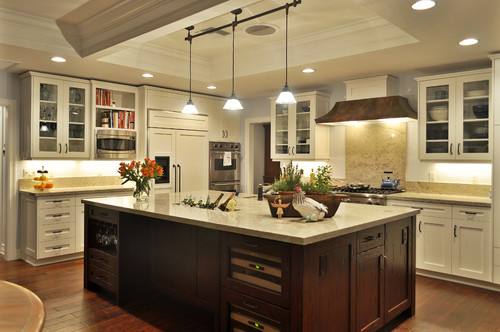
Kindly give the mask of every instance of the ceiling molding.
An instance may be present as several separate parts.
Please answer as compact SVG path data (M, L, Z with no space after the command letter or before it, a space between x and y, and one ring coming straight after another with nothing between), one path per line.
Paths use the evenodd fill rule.
M76 53L69 43L65 40L58 27L53 20L39 16L31 15L0 7L0 44L4 44L43 51L53 54L74 56Z
M255 0L206 0L202 1L194 0L126 0L118 2L109 8L105 7L106 3L102 2L102 11L96 10L100 4L99 0L91 0L92 4L96 6L94 14L75 21L74 17L78 15L79 8L56 21L66 39L82 57L90 56L127 41L136 38L143 40L154 37L154 32L151 36L147 34L160 30L163 34L179 30L189 25L198 23L217 16L230 10L257 1Z

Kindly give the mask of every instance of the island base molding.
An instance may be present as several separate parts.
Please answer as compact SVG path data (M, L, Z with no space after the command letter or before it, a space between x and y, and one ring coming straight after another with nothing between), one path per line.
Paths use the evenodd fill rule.
M85 209L85 256L84 283L86 288L107 296L121 305L143 301L153 294L167 294L169 298L203 308L214 316L214 331L376 331L415 315L415 217L410 217L307 245L299 245L231 233L116 211L86 204Z

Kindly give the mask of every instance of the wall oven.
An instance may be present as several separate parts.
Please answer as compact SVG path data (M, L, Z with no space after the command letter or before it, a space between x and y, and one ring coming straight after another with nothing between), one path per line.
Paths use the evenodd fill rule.
M240 168L241 158L240 160L241 148L240 143L222 142L209 142L209 190L228 191L240 192L240 175L241 171Z
M136 132L131 130L115 129L96 129L96 137L95 154L97 159L136 159Z

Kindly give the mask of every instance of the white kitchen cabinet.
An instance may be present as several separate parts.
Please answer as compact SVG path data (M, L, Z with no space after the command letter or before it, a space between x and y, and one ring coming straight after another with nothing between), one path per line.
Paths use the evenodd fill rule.
M324 160L329 159L329 128L325 126L320 126L316 125L315 120L318 116L328 111L329 101L329 97L325 94L317 92L313 92L294 95L298 103L290 105L280 105L275 103L275 98L271 98L271 158L274 160Z
M417 217L416 267L419 269L449 274L457 276L492 282L492 272L493 250L491 209L482 207L439 204L393 200L389 200L387 205L404 206L420 209L421 213Z
M442 75L430 76L418 78L419 101L418 105L419 113L419 126L420 158L426 160L477 160L484 161L491 160L491 139L493 127L491 105L491 69L480 70Z
M67 77L31 72L22 75L22 116L23 126L28 129L23 132L22 156L26 159L39 159L43 158L58 159L88 159L90 155L90 85L89 81Z

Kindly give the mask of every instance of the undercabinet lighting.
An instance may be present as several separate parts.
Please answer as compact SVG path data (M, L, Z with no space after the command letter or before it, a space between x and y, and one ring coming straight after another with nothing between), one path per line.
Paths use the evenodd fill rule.
M214 85L210 85L206 87L208 88L207 89L211 90L215 90L217 87Z
M60 56L53 56L52 58L51 56L51 61L58 63L62 63L66 62L66 59Z
M154 76L153 74L149 73L144 73L143 72L142 77L147 78L153 78Z
M315 71L315 69L311 68L305 68L301 71L304 73L308 73L306 74L310 73L314 73Z
M437 3L433 0L420 0L415 2L414 2L412 6L412 9L420 11L421 10L425 10L433 8L436 4Z
M470 46L478 44L479 40L475 38L467 38L459 42L459 45L462 46Z
M384 123L389 124L396 124L403 123L408 121L408 118L387 118L380 120Z

